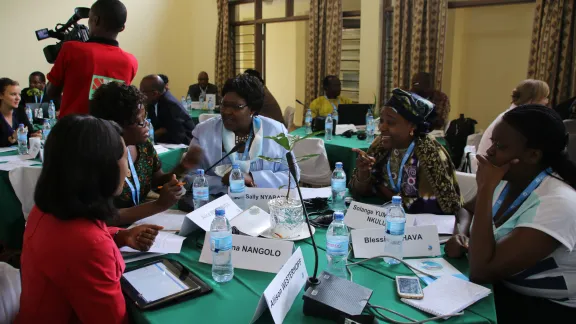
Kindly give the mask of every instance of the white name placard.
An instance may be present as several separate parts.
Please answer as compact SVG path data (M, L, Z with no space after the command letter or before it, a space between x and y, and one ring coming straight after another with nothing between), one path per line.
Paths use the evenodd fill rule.
M278 198L285 197L287 194L287 189L260 188L246 187L245 192L245 205L247 209L253 206L256 206L269 213L268 201ZM292 189L290 193L290 197L294 198L299 196L295 193L296 189Z
M226 217L231 220L243 211L231 200L231 198L227 195L223 195L223 196L186 215L180 231L179 235L186 236L198 227L198 226L205 231L209 232L211 223L215 216L215 208L224 208Z
M232 243L233 247L232 254L232 262L235 268L267 272L273 273L277 273L290 257L292 254L294 243L289 241L275 240L254 237L242 235L232 235ZM210 246L210 233L206 232L204 243L199 261L208 264L212 264L212 254Z
M355 229L378 228L386 227L385 220L385 212L383 207L361 203L353 201L347 210L346 216L344 220L345 224L350 227ZM408 227L413 226L415 217L414 215L406 214L406 226Z
M255 322L263 313L268 307L275 323L282 323L286 315L290 309L295 299L303 288L308 276L302 253L299 247L292 255L266 289L260 300L254 315L250 323Z
M441 255L437 227L433 225L424 226L406 227L405 231L403 247L403 257L425 257ZM370 229L357 229L351 231L352 241L355 258L369 258L385 254L385 229L381 228L372 228Z

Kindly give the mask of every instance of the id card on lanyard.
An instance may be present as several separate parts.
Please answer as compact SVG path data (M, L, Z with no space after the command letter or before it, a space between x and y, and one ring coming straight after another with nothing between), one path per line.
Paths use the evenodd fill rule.
M340 105L340 101L338 97L337 99L337 103L336 105L330 101L326 95L324 96L328 102L332 105L333 109L333 111L331 112L337 111L337 107Z
M34 96L35 100L35 103L43 103L42 102L44 94L44 93L43 91L40 97L40 101L38 102L38 97L36 95Z
M243 161L247 161L250 159L249 155L249 151L250 145L252 138L252 133L251 131L247 139L244 146L244 151L242 154L241 160Z
M387 167L387 171L389 179L389 182L393 191L396 193L400 193L401 189L403 173L404 166L408 159L412 153L413 149L414 151L415 142L413 141L408 148L408 149L404 155L400 165L397 177L398 178L397 183L398 184L394 184L393 178L392 176L390 163L390 159L388 160Z
M505 216L513 210L519 207L528 197L541 183L546 176L552 173L552 168L547 168L549 169L544 170L535 178L532 181L524 190L514 201L509 207L502 215L501 217ZM493 215L493 219L497 213L502 205L503 201L507 195L509 190L509 184L506 185L501 192L498 199L494 204L492 210Z
M131 191L132 195L132 199L134 203L135 206L138 206L140 201L140 184L139 179L134 166L131 155L130 150L127 148L128 161L134 184L130 182L130 180L126 176L125 180L129 187Z

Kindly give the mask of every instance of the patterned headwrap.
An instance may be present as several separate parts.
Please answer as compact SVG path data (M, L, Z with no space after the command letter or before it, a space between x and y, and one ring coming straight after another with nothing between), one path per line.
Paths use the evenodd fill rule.
M395 109L397 113L410 122L416 125L419 132L424 134L428 133L430 129L430 125L428 121L436 115L434 104L428 100L414 93L405 91L401 89L397 88L392 91L392 96L385 105Z

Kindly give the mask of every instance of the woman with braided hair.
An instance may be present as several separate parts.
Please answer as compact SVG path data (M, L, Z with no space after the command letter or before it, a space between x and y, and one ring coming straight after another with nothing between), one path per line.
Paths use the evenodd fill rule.
M523 105L508 111L494 129L491 140L492 144L484 155L478 155L479 168L476 176L478 189L476 200L459 213L458 233L446 244L445 252L450 256L458 257L467 252L470 266L470 279L477 282L495 284L496 303L499 322L538 323L551 322L551 316L561 316L567 318L576 318L576 255L573 251L576 245L576 166L569 160L565 150L568 139L562 120L556 112L542 105Z

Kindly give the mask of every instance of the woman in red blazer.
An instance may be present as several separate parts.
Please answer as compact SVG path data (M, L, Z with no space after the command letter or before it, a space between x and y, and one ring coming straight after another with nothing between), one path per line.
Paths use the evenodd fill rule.
M149 249L161 227L153 225L143 225L127 230L106 226L105 222L117 214L112 202L113 197L122 191L124 180L128 173L126 148L121 135L121 129L117 124L90 116L70 115L61 119L52 130L46 142L43 167L34 195L36 205L30 214L25 231L21 265L22 291L16 323L128 323L125 301L121 290L120 279L125 267L118 247L127 246L143 251Z

